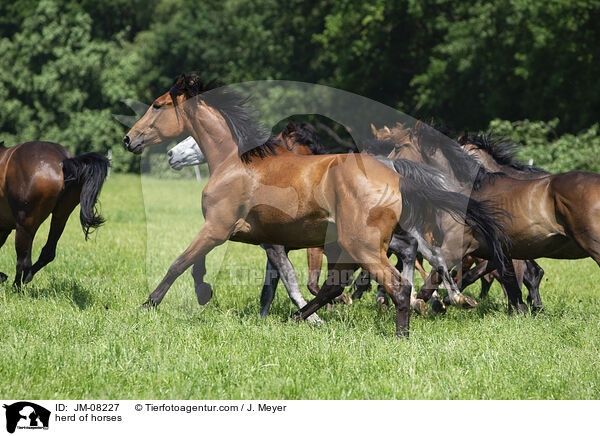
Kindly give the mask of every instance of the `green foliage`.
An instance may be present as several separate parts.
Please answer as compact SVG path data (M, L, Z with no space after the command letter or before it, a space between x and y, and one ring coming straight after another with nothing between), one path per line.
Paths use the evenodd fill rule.
M456 2L451 16L440 15L437 27L443 30L443 39L431 48L428 67L411 79L416 101L427 113L443 117L455 125L482 128L492 118L517 120L525 118L547 120L557 117L562 120L562 129L573 132L588 126L598 120L600 112L600 83L597 79L600 75L600 54L598 50L600 2L560 0L545 2L529 0L503 0L492 2L474 0L465 2Z
M513 122L498 120L493 120L490 124L489 129L498 135L506 137L515 143L521 146L519 157L526 162L532 159L535 165L554 173L573 171L587 171L600 173L600 124L597 123L576 135L568 133L558 137L555 132L559 122L558 118L547 122L533 122L528 120Z
M118 100L135 95L124 84L123 73L127 71L127 64L119 59L125 43L119 34L111 42L92 39L92 20L89 15L53 1L43 0L37 6L35 13L24 18L17 33L0 41L0 57L4 60L0 72L0 97L3 109L0 113L0 132L5 143L10 145L31 140L46 140L60 143L76 154L91 151L105 152L110 148L122 148L123 127L110 115L116 110L123 111ZM135 159L116 152L117 157L126 158L113 162L116 170L132 170L135 166ZM116 64L120 71L113 69Z
M357 93L404 111L415 118L443 120L459 130L485 128L492 119L562 121L555 127L557 136L589 129L586 138L595 133L593 125L600 119L600 25L600 0L554 0L547 2L516 0L450 2L446 0L331 0L268 0L257 2L234 0L83 0L17 0L0 3L0 139L9 144L35 139L59 141L75 153L113 148L116 171L138 170L140 160L122 150L121 139L127 128L113 119L111 114L132 114L120 101L127 98L149 103L168 88L174 77L183 72L197 71L206 82L216 79L225 84L254 80L282 79L324 84ZM592 149L583 152L571 162L578 168L591 160ZM591 142L576 135L584 149ZM274 97L272 107L285 104Z

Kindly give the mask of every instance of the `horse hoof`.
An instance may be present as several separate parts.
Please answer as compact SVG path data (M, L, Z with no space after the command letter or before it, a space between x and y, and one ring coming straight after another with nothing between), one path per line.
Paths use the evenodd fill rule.
M476 300L470 296L462 295L459 299L459 301L458 305L463 308L467 309L476 307L478 304Z
M319 289L320 288L314 288L310 286L307 286L307 288L311 294L315 296L318 295Z
M25 278L23 282L25 284L27 284L31 282L33 278L33 275L30 271Z
M343 293L334 299L334 302L343 304L348 305L352 305L353 302L351 297L348 295Z
M150 298L139 307L140 310L150 310L156 308L157 306Z
M291 315L291 319L294 321L302 321L302 316L301 311L297 311Z
M509 304L509 315L513 315L515 313L524 315L529 313L528 309L526 305L522 303L520 303L515 307Z
M449 295L445 295L442 300L442 301L445 306L449 306L452 305L452 302Z
M421 299L415 299L411 305L412 309L418 314L425 317L428 313L428 309L427 305L425 301Z
M538 314L542 312L543 310L543 306L533 306L531 310L532 310L532 314Z
M5 274L0 272L0 283L1 283L5 282L8 278L9 277Z
M319 325L323 324L323 322L318 316L316 313L314 313L308 317L307 320L310 323L314 325Z
M433 299L431 300L430 301L431 309L433 314L445 314L446 312L446 307L443 302L437 299Z
M386 306L388 305L388 301L387 301L386 297L382 296L378 297L377 297L376 301L379 306Z
M206 283L202 283L198 284L195 284L195 289L198 303L202 306L208 303L213 296L213 292L210 284Z

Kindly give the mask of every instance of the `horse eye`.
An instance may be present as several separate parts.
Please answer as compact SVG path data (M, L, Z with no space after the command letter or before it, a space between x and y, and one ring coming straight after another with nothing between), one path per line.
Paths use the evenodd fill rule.
M153 105L153 109L157 110L161 108L163 106L161 105L156 103Z

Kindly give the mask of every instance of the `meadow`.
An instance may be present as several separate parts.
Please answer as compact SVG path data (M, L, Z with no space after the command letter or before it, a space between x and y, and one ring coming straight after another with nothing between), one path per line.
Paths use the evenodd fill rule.
M573 399L600 399L600 270L591 259L573 261L539 260L546 273L541 289L545 310L536 316L508 316L503 293L495 283L488 298L471 311L449 308L445 316L412 317L410 340L395 339L393 310L379 311L372 291L350 306L336 305L333 310L318 313L325 322L318 326L292 321L290 316L295 310L281 284L267 320L258 319L259 296L266 257L259 247L228 242L207 257L207 281L212 283L216 296L205 306L198 306L189 272L178 279L158 309L150 311L138 308L174 258L186 247L202 224L200 197L202 185L193 180L164 180L117 174L110 176L101 195L101 207L108 222L85 243L76 212L72 216L58 247L57 259L40 272L31 283L18 292L11 287L15 266L14 233L0 251L0 270L9 274L9 282L0 285L2 324L0 331L0 396L7 398L52 399ZM306 276L306 257L302 250L290 253L301 278ZM37 259L49 227L47 222L37 235L34 252ZM478 283L465 292L478 297Z

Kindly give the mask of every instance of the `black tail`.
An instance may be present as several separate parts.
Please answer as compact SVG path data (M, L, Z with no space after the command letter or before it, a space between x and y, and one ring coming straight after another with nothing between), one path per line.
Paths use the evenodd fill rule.
M438 171L430 167L404 160L394 160L394 166L398 173L404 177L400 179L400 188L402 195L403 215L405 226L416 226L426 213L426 209L433 210L443 210L459 221L464 223L485 239L491 254L491 259L495 264L499 273L504 274L506 257L504 253L504 248L509 246L510 241L503 226L499 221L508 218L508 213L495 206L493 202L476 200L456 192L447 189L443 180L443 175ZM415 173L419 174L415 178Z
M97 212L96 205L97 199L104 182L107 176L110 164L108 159L100 153L88 153L76 157L67 159L63 161L63 167L64 187L66 188L70 185L76 185L81 188L80 201L80 221L87 241L91 228L97 228L105 222L104 218Z

